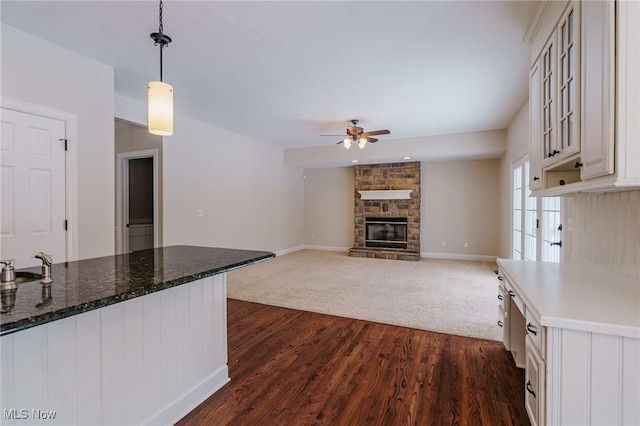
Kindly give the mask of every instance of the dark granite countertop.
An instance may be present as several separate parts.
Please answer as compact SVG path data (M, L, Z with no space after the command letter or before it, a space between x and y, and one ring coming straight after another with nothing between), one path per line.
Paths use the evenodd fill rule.
M161 248L138 251L133 253L54 264L51 271L53 282L50 286L43 286L38 280L19 284L15 289L1 289L2 309L0 327L1 336L127 300L231 270L275 257L272 252L189 246L170 246ZM40 266L19 271L40 273Z

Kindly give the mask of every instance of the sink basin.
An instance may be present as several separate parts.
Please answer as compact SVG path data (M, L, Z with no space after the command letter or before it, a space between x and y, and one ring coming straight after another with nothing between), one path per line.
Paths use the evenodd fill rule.
M42 277L42 275L37 273L27 272L23 272L19 271L15 273L16 277L14 281L16 283L14 284L19 284L32 281L40 280Z

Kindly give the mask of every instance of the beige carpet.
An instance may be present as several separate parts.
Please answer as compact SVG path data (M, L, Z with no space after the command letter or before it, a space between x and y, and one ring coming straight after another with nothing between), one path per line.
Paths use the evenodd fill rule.
M251 266L228 272L228 297L241 300L359 319L490 340L501 340L501 329L496 325L498 313L496 267L494 263L430 259L422 259L417 262L354 258L342 252L302 250Z

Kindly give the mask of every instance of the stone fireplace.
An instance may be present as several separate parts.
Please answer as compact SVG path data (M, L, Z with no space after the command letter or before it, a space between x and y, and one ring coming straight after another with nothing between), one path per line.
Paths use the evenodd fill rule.
M420 183L420 163L416 162L355 166L355 245L349 252L349 256L404 260L420 260L420 202L421 198Z

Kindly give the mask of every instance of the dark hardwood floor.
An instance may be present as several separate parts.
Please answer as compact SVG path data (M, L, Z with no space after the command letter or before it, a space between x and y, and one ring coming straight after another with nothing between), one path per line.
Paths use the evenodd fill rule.
M508 425L528 425L529 421L524 406L524 371L516 368L510 355L500 343L276 307L228 299L228 329L230 382L181 420L178 425Z

